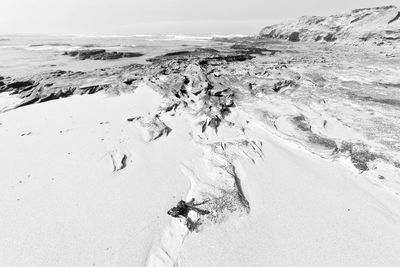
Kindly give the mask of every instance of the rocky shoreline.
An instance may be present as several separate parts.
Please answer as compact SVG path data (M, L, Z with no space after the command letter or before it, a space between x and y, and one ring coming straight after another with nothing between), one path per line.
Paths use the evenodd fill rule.
M329 47L319 46L323 50L312 55L305 50L314 49L318 46L300 45L296 47L284 43L272 44L261 39L249 39L228 40L233 43L228 49L218 50L218 48L196 49L189 51L178 51L149 59L150 65L134 65L105 69L100 69L90 72L55 71L17 80L7 77L0 77L0 91L19 96L22 100L15 108L76 95L93 94L102 91L114 94L134 91L138 84L145 82L168 99L162 112L173 112L180 108L191 110L203 119L198 123L203 132L209 127L218 133L218 127L230 113L230 109L236 106L237 93L246 94L256 99L273 96L285 97L291 101L298 101L289 97L328 82L325 79L308 72L307 67L311 64L336 68L338 56L345 62L345 50L340 47ZM364 145L319 135L309 123L310 119L301 114L292 116L291 123L300 130L295 136L307 145L335 157L339 154L349 154L354 166L361 171L369 171L369 163L379 159L400 166L399 159L395 160L378 152L372 152ZM82 59L109 59L109 54L103 50L89 52L85 51L71 52L68 54ZM269 115L273 120L271 125L286 136L285 130L279 128L282 115L274 115L274 110L269 110ZM396 101L386 101L369 96L364 98L364 102L373 102L400 108ZM317 101L323 103L330 100L320 96ZM386 87L397 87L396 83L388 83ZM327 128L325 119L323 128ZM358 152L360 147L365 147Z
M243 249L249 259L254 260L254 250L282 252L276 243L291 247L289 259L298 264L292 250L314 259L323 241L335 263L343 262L343 250L370 249L370 257L349 255L347 261L366 262L387 257L390 263L398 261L397 214L395 210L400 204L400 125L400 50L390 41L382 45L364 40L357 40L357 46L341 43L341 29L331 29L328 19L320 20L316 18L302 20L331 30L325 33L300 31L282 25L264 29L262 36L241 38L215 38L208 47L187 47L149 58L143 58L143 64L127 64L87 71L56 70L20 78L0 76L0 134L5 143L0 159L5 163L1 174L8 183L3 188L10 206L7 218L13 218L15 211L20 211L18 225L11 219L4 227L14 243L13 231L23 232L18 241L23 245L36 243L42 232L35 236L33 229L40 229L44 225L56 233L49 237L64 251L65 239L72 244L68 256L81 253L69 265L84 265L89 254L99 250L99 255L90 264L101 262L119 265L175 266L183 261L204 263L201 257L181 257L181 255L201 255L210 250L215 257L223 258L230 249L241 258ZM141 53L113 52L103 49L83 49L64 53L81 65L81 60L113 60L145 56ZM394 12L389 8L355 10L348 18L353 26L377 12ZM48 252L47 238L40 250ZM92 248L93 236L101 240ZM15 261L13 252L8 252L10 262ZM34 221L25 221L30 211ZM391 27L399 20L396 16L390 22ZM86 251L74 245L78 241ZM278 265L285 261L278 257ZM58 257L51 262L61 262Z

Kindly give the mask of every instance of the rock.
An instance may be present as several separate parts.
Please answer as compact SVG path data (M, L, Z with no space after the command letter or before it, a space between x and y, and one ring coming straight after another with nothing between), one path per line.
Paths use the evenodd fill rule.
M49 93L48 95L42 96L37 100L38 103L45 102L58 99L61 98L63 98L71 96L74 92L74 90L71 90L67 89L65 90L61 90ZM27 104L26 102L23 104Z
M292 42L299 42L300 40L300 33L298 32L292 32L290 35L288 40Z
M351 44L368 42L372 44L385 42L384 43L391 46L385 41L389 40L398 42L400 39L400 12L396 6L384 6L375 8L357 9L347 13L325 17L313 16L304 16L292 21L269 26L263 28L260 33L260 38L287 39L294 42L301 41L314 42L323 40L327 42L338 42ZM301 40L298 34L301 33Z
M322 40L323 39L319 34L314 40L317 42Z
M206 49L180 52L157 57L149 60L152 64L150 70L151 75L148 78L149 83L161 93L165 95L171 100L162 111L167 112L175 111L179 106L198 116L204 116L199 124L203 133L210 127L217 133L223 119L231 113L230 109L235 106L234 100L235 96L232 85L238 81L235 72L227 72L222 75L221 71L232 62L233 64L246 61L253 58L252 54L251 46L247 46L249 51L233 51L219 52L215 50ZM243 47L236 46L238 49Z
M79 93L82 94L93 94L108 88L110 87L110 84L95 84L91 85L87 85L81 86L79 88Z
M283 80L285 81L280 81L274 84L273 88L272 89L276 92L278 92L283 88L296 85L296 82L292 80Z
M84 60L88 59L95 60L113 60L122 58L126 58L139 57L145 55L141 53L131 52L109 52L104 49L87 49L85 50L77 50L63 53L65 54L63 55L67 55L78 58L80 60Z
M136 117L126 119L128 120L126 121L131 122L139 120L143 118L144 117L138 116Z
M168 53L161 56L155 57L156 58L147 59L147 61L156 63L160 63L168 60L177 59L180 61L196 60L203 64L207 64L211 61L221 61L230 62L243 61L248 60L254 58L250 53L246 52L219 52L214 49L196 49L192 51L180 51Z
M155 116L151 118L145 118L141 117L129 118L128 121L132 122L136 121L139 122L139 123L142 128L144 136L144 140L147 142L150 142L158 139L163 136L168 136L172 129L167 126L164 122L163 123L157 114L156 116Z
M330 33L326 35L323 39L324 41L328 42L332 42L337 40L337 39L333 33Z
M239 50L240 52L249 54L253 54L264 55L264 52L268 52L272 55L280 51L276 50L272 50L267 48L254 46L255 45L249 42L250 43L242 44L235 44L231 46L231 49Z
M376 159L381 158L379 155L369 150L366 145L362 144L356 143L343 142L339 150L340 152L344 152L349 154L352 163L360 172L364 172L369 170L369 163L376 160Z
M178 51L176 52L172 52L164 54L162 57L169 57L182 56L186 56L192 54L190 53L194 53L194 51Z
M298 129L304 132L311 132L311 126L306 119L304 115L300 115L292 118L292 122L294 123L297 128Z
M18 81L12 82L7 85L8 88L13 89L29 88L29 87L34 85L35 84L34 81L28 80L26 81Z
M395 17L388 22L388 24L390 24L396 21L400 18L400 10L397 15L395 16L397 17Z
M141 80L141 78L136 78L137 77L133 78L129 78L123 81L123 83L127 85L131 85L136 81Z
M308 141L313 144L321 146L328 150L332 152L332 153L337 152L338 148L338 147L335 141L331 139L324 137L318 135L314 133L311 133L308 137Z
M142 77L143 72L142 65L134 64L125 66L108 68L95 70L87 73L78 71L63 71L61 70L43 73L19 80L12 80L9 78L5 78L0 82L4 82L4 86L0 86L0 92L6 91L12 94L16 94L24 100L14 107L15 108L37 103L44 102L61 98L68 97L75 94L83 95L84 94L93 94L102 91L117 93L122 90L133 90L137 87L132 86L128 87L123 83L127 76Z
M64 55L68 55L70 56L77 57L81 60L87 59L93 57L97 55L106 53L106 50L104 49L87 49L85 50L76 50L68 52L65 52Z
M112 165L112 171L115 172L119 171L123 169L127 166L127 161L128 157L126 154L114 151L114 152L109 153L108 155L111 161Z
M37 102L39 102L40 98L39 96L30 96L32 97L25 98L23 102L17 105L15 108L17 108L33 104Z

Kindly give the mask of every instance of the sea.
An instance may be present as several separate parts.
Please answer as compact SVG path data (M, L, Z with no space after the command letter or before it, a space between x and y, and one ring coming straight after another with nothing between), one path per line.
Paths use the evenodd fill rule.
M237 37L235 36L217 36L213 35L207 36L167 35L131 35L127 36L117 35L75 35L53 36L30 36L0 35L0 76L9 76L15 78L28 76L48 71L60 70L83 71L88 71L96 69L137 63L142 64L148 64L147 59L170 52L211 47L225 44L216 42L216 37ZM142 57L103 61L91 60L78 60L74 58L63 54L65 52L79 49L105 49L109 51L138 52L145 54Z

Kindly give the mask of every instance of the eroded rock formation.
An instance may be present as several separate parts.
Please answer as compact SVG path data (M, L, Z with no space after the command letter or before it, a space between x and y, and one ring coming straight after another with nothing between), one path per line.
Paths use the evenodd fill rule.
M396 6L382 6L384 7L358 9L351 11L353 12L325 17L315 16L305 16L293 21L265 27L260 33L261 38L272 38L288 40L293 42L302 41L312 42L314 41L337 42L353 44L368 42L378 45L397 43L400 39L400 12Z

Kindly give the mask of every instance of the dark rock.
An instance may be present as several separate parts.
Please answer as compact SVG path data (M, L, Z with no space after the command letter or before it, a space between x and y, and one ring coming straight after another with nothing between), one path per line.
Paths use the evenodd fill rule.
M351 160L354 166L358 169L363 172L369 170L368 164L370 161L374 161L376 159L376 155L373 154L368 151L356 151L351 154Z
M36 103L37 102L39 102L40 98L40 96L38 95L33 95L33 96L26 98L23 102L16 106L16 108L22 107L25 106Z
M283 80L285 81L280 81L274 84L273 88L272 89L276 92L278 92L283 88L296 85L296 82L292 80Z
M212 48L199 48L195 49L195 52L210 53L218 53L220 52L216 49Z
M68 90L61 90L52 92L49 94L45 96L41 96L39 100L38 101L39 103L54 100L61 98L65 98L71 96L74 92L74 90L70 90L66 89Z
M390 24L396 21L400 18L400 10L397 15L391 20L387 23Z
M327 34L324 38L323 37L324 41L328 42L332 42L337 40L337 39L333 33L331 33Z
M351 24L359 21L372 14L370 13L366 13L368 14L365 14L355 19L354 19L349 23Z
M26 80L28 81L18 81L10 83L6 86L9 88L16 89L24 88L34 85L34 82L30 80Z
M259 47L254 46L254 45L250 43L248 44L235 44L231 46L232 49L239 50L243 53L253 54L264 55L264 52L268 52L272 55L273 55L278 52L281 52L278 50L273 50L265 48Z
M309 123L307 121L304 115L300 115L292 118L293 123L297 126L297 128L301 130L302 131L306 132L310 132L311 131L311 127Z
M378 10L386 10L390 9L397 8L396 6L392 5L386 5L388 6L384 6L369 8L361 8L352 10L352 13L358 13L363 11Z
M292 42L299 42L300 40L300 33L298 32L292 32L290 35L288 40Z
M169 59L177 57L187 57L189 56L196 57L207 54L214 54L218 53L218 50L211 48L198 48L196 49L191 51L187 50L182 51L170 52L155 58L169 58Z
M79 93L82 94L93 94L103 90L110 87L110 84L96 84L94 85L87 85L79 87Z
M320 136L316 134L313 133L308 136L308 141L314 144L320 145L328 149L333 151L337 151L338 149L336 142L334 140L324 137Z
M34 82L36 81L28 80L25 80L21 81L14 81L10 83L7 84L4 82L2 91L7 91L12 93L10 94L20 94L28 91L35 87L37 84Z
M36 47L51 46L72 46L71 44L65 43L45 43L43 44L33 44L28 46L31 47Z
M164 57L171 57L180 56L184 55L184 56L189 55L194 52L192 51L176 51L178 52L173 52L167 53L161 56Z
M341 152L345 152L349 153L352 164L361 172L367 171L370 169L369 168L368 164L373 161L379 158L379 157L380 156L373 152L369 151L369 149L363 144L356 144L345 142L343 142L339 150Z
M130 122L137 121L142 119L142 117L140 116L136 116L138 117L128 118L127 121Z
M165 111L166 112L174 111L178 108L179 104L177 103L175 103L171 105L166 108Z
M95 60L113 60L122 58L126 58L139 57L145 55L141 53L131 52L109 52L104 49L87 49L85 50L77 50L63 53L65 54L63 55L67 55L78 58L80 60L84 60L88 59Z
M208 126L214 129L217 134L218 128L219 127L221 123L221 119L217 116L213 118L209 121L207 126Z
M95 56L98 55L106 53L106 50L104 49L88 49L86 50L76 50L68 52L65 53L65 55L73 56L74 57L78 57L80 60L84 60Z
M208 65L211 61L230 62L243 61L255 58L246 52L220 52L214 49L208 49L202 48L204 49L196 49L192 51L180 51L168 53L163 55L148 59L147 61L155 63L160 63L164 61L172 60L174 59L179 60L178 64L179 64L185 61L196 61L203 65ZM170 67L164 74L167 75L172 71Z
M127 85L133 85L131 84L137 80L138 79L134 78L130 78L123 81L123 83Z

